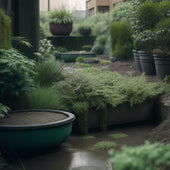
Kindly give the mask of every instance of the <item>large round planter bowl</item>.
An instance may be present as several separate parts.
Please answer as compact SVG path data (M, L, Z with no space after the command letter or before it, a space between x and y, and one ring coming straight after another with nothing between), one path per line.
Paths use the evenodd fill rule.
M36 151L48 149L54 147L55 147L65 141L70 134L72 130L72 122L74 121L75 117L74 115L68 112L57 110L21 110L19 111L14 111L10 113L9 112L9 117L0 120L0 146L5 148L6 149L18 151ZM28 123L21 122L17 122L18 118L23 117L21 116L25 116L24 119L29 119L30 117L34 117L34 122L30 124ZM41 121L41 119L46 115L49 119L49 114L51 117L51 121L41 124L43 123L37 123L37 121ZM15 123L6 124L5 120L12 118L11 121L15 120ZM10 122L9 120L6 122Z
M154 59L155 63L156 74L158 78L159 79L163 80L164 79L166 75L170 75L170 56L165 57L156 55L154 55Z
M155 69L154 58L152 53L148 51L138 51L139 56L141 65L142 71L143 72L147 75L154 75L156 74Z
M72 26L73 28L72 24L73 25L72 23L66 24L57 24L51 23L49 24L50 32L54 35L67 35L68 36L72 31Z
M91 29L85 29L87 30L83 29L79 29L79 33L82 35L87 36L89 36L91 32Z
M138 52L139 51L133 50L133 55L136 67L136 68L138 71L142 71L140 60Z

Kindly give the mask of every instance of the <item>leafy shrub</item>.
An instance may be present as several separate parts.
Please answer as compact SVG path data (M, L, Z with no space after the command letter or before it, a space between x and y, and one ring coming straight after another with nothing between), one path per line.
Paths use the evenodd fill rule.
M50 62L44 63L38 63L37 70L37 74L35 80L36 83L42 87L48 87L52 85L52 83L56 82L63 79L64 78L62 72L64 64L61 62L58 61L54 63Z
M149 30L145 30L145 31L139 33L136 37L135 41L134 42L134 47L135 45L136 49L141 50L152 50L155 46L156 44L155 43L156 39L155 34L153 31Z
M107 36L105 35L100 35L100 37L99 35L94 43L94 46L92 48L92 52L95 52L97 54L103 54L105 49L105 45L107 38Z
M57 109L66 110L66 108L67 108L62 99L62 95L61 94L58 90L49 88L44 88L38 87L25 95L22 99L20 107L23 109Z
M162 20L158 23L157 24L155 27L155 36L157 48L161 49L162 50L164 51L162 52L169 54L170 52L170 18L165 18L167 19Z
M120 21L122 22L115 22L111 23L110 28L111 42L112 54L115 58L120 59L124 59L133 57L132 56L132 45L133 41L132 36L132 29L130 25L125 21Z
M151 1L147 0L147 1L138 6L138 12L137 16L140 22L141 23L142 23L144 30L147 29L153 29L153 28L157 22L159 22L162 17L162 16L159 3L154 3Z
M56 9L51 12L50 13L49 15L50 23L61 24L66 24L71 23L73 22L73 18L71 13L63 7L60 9Z
M6 117L4 116L7 114L10 109L10 108L6 106L1 103L0 104L0 118Z
M160 4L160 9L161 15L164 17L162 18L166 18L170 17L170 1L166 0L168 1L162 1Z
M111 156L109 162L111 162L114 169L119 170L133 169L138 170L145 170L143 169L152 170L158 170L162 167L163 168L169 168L170 166L170 145L165 145L161 143L157 143L151 144L149 142L145 142L145 144L137 147L128 147L124 146L121 148L122 150L121 152L117 151L111 150L109 152Z
M0 78L0 98L3 103L6 104L7 100L8 102L12 102L11 100L12 98L17 96L24 92L30 91L34 86L35 66L36 68L35 63L34 61L29 59L14 49L9 49L11 50L0 50Z
M141 3L141 0L132 0L130 1L117 3L113 10L110 12L111 18L111 20L112 22L124 20L128 22L131 26L134 32L134 34L137 34L142 29L142 25L138 23L140 22L139 21L137 17L137 11L138 7Z
M82 55L81 54L78 58L77 56L76 62L84 62L84 59Z
M91 29L90 25L84 24L80 24L78 28L84 30L91 30Z

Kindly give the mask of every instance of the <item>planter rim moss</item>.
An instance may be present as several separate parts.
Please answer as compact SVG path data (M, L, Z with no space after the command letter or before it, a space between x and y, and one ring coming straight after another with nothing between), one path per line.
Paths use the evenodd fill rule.
M45 123L41 124L27 125L0 125L0 130L3 129L8 130L12 130L21 129L19 130L33 129L48 128L53 127L65 125L71 123L75 120L75 116L71 113L64 111L59 110L55 110L39 109L29 109L27 110L17 110L9 112L10 113L12 114L13 113L31 112L44 112L59 113L63 114L68 117L65 119L53 122Z

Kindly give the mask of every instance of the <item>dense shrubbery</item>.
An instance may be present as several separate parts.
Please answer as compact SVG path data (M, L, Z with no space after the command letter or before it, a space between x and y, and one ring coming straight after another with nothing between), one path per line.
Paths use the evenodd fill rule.
M144 170L144 169L151 170L156 170L170 168L170 145L165 145L161 143L157 143L151 144L149 142L145 142L145 144L137 147L130 147L124 146L121 148L122 150L121 152L119 151L110 150L109 152L111 156L110 161L111 162L114 169L119 170Z
M127 59L132 57L132 46L133 42L132 33L132 29L130 25L125 21L120 21L122 22L115 22L111 23L110 28L111 42L112 52L113 50L112 56L118 59Z
M117 73L111 72L102 72L98 70L94 69L87 70L76 72L70 75L64 80L56 83L55 86L61 93L63 96L64 100L70 111L74 112L77 116L81 130L84 134L88 132L87 124L88 126L87 118L87 114L89 109L94 108L102 113L101 119L103 124L102 127L105 128L106 126L106 121L104 124L105 118L104 114L108 106L115 107L123 103L128 103L132 106L136 104L139 104L145 101L146 99L154 97L164 92L169 89L167 89L166 85L162 85L158 83L147 83L144 76L138 77L122 76Z

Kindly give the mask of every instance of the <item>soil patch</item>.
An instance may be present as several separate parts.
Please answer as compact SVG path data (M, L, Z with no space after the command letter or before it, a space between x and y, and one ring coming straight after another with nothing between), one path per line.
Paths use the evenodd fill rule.
M65 115L60 113L46 112L20 112L16 113L9 113L4 119L0 119L0 125L29 125L40 124L44 124L58 121L66 119L68 117Z

